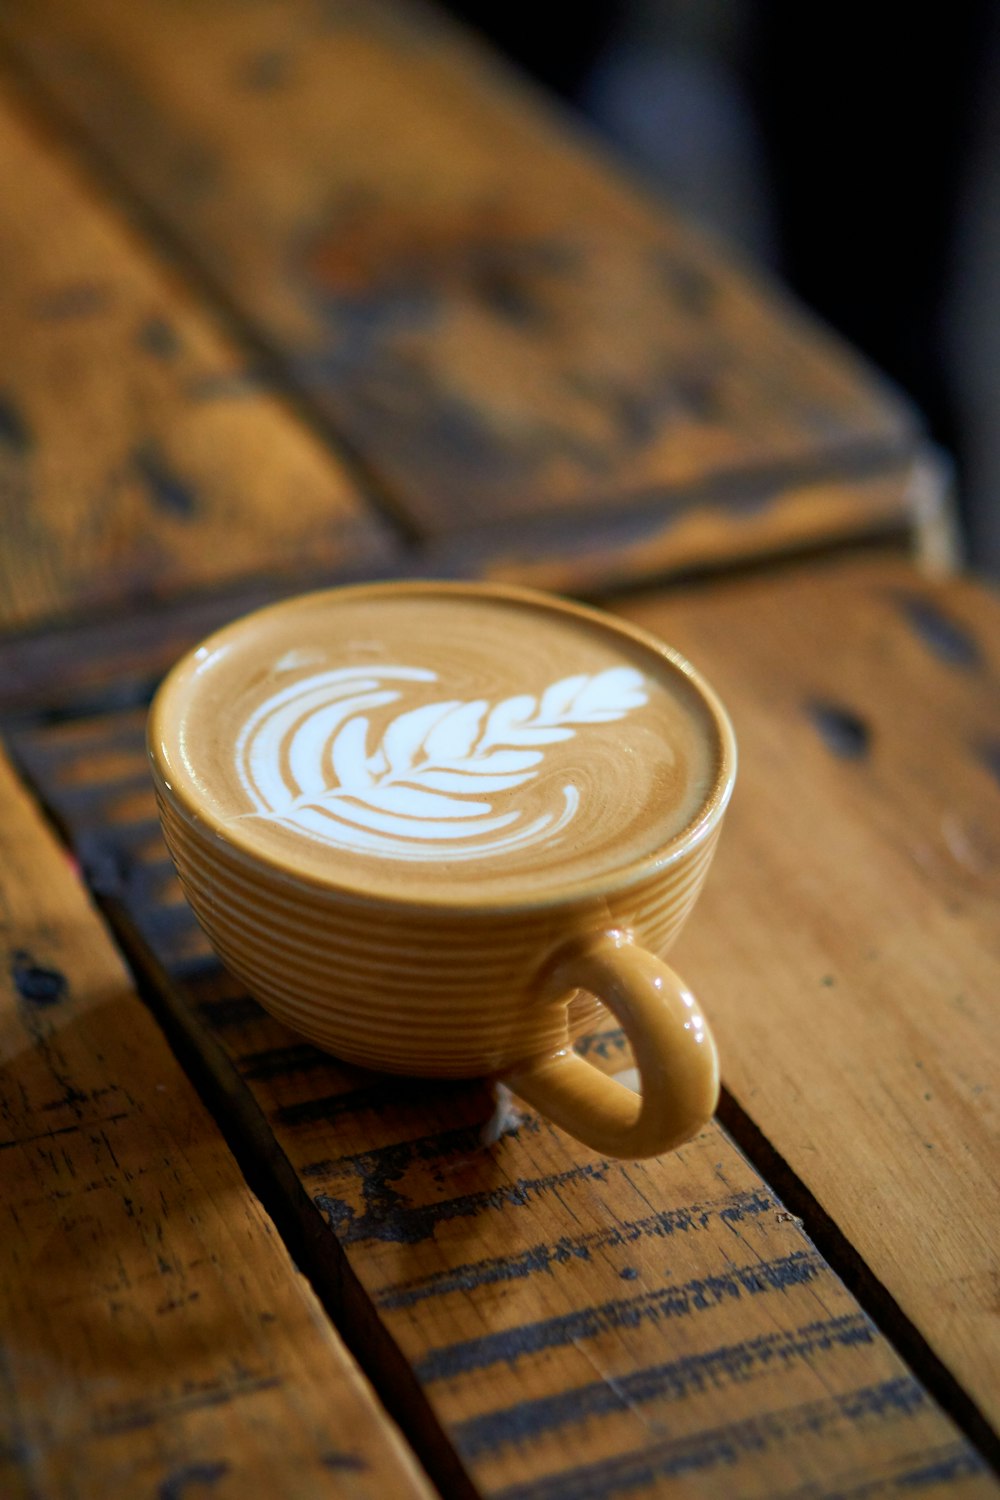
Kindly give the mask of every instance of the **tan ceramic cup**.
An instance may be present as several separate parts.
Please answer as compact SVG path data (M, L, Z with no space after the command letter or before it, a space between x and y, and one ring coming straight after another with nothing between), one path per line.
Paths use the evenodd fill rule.
M175 665L154 698L147 743L165 838L190 904L221 959L271 1014L346 1061L374 1069L425 1076L494 1078L587 1146L608 1155L639 1159L671 1149L692 1136L711 1118L718 1097L718 1061L712 1035L692 994L664 960L705 879L734 781L736 753L730 721L713 691L679 655L642 630L583 607L531 591L485 585L400 583L365 585L306 596L260 611L219 631ZM541 890L480 890L474 877L441 891L417 883L406 889L347 874L334 858L326 864L301 842L265 848L247 816L234 816L217 787L218 739L206 715L206 673L233 659L263 671L279 643L286 659L289 634L308 643L349 602L381 609L442 599L471 608L495 601L592 636L605 654L602 681L617 682L614 654L673 680L699 709L701 733L710 737L711 774L686 825L661 844L593 871L584 856ZM633 1050L640 1083L638 1094L597 1069L572 1050L573 1039L594 1027L600 1002L619 1019Z

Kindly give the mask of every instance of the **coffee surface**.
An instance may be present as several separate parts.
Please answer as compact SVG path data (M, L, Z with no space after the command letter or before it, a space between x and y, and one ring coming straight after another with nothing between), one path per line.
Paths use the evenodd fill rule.
M209 640L169 686L161 730L175 786L186 787L234 842L305 873L388 896L434 897L469 902L537 896L613 871L661 848L696 819L718 779L722 751L714 716L681 668L652 648L585 614L566 613L529 598L404 590L326 593L264 611Z

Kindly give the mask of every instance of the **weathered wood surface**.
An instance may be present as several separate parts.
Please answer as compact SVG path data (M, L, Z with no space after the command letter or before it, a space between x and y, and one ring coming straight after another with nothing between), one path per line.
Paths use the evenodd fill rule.
M388 555L387 531L359 496L338 460L272 396L260 389L246 363L195 297L151 258L134 233L0 94L0 347L0 625L22 625L92 607L126 609L135 602L260 575L374 564Z
M61 848L0 760L0 1159L3 1177L0 1246L0 1491L5 1497L214 1496L430 1497L430 1488L305 1283L144 1006Z
M672 1157L636 1165L603 1161L531 1115L490 1149L479 1138L491 1105L485 1087L387 1079L342 1066L268 1018L216 965L180 894L160 839L142 751L143 714L132 708L18 731L16 749L118 921L136 960L151 970L172 1020L213 1069L223 1098L271 1166L283 1198L317 1236L310 1275L322 1286L336 1241L356 1275L361 1295L344 1297L344 1326L381 1327L394 1341L482 1495L514 1500L596 1500L620 1494L781 1496L998 1493L995 1481L823 1260L796 1222L717 1125ZM587 1044L609 1069L622 1057L622 1034L613 1031Z
M120 707L148 702L155 683L180 655L210 632L251 611L291 595L328 585L330 576L307 568L290 577L260 578L177 601L154 602L119 615L77 619L43 629L0 636L0 714L32 713L56 704L60 713L85 714L91 704L107 705L112 699ZM460 555L434 557L433 577L456 578L483 577L566 591L586 581L595 592L601 584L624 581L635 569L656 573L670 568L668 557L657 550L656 528L641 527L629 532L609 516L609 533L601 547L593 534L576 537L576 551L529 554L528 549L503 549L483 534L476 549L464 547ZM362 576L424 577L428 558L411 549L376 568L362 569ZM944 549L935 545L922 562L930 571L950 573L953 553L945 543ZM835 508L840 484L809 488L809 497ZM913 464L907 484L923 496L923 464ZM872 482L871 495L888 501L895 482ZM677 566L697 566L698 546L687 554L671 553ZM711 529L714 522L704 511L691 520L696 529ZM734 559L740 544L730 533ZM789 539L787 532L781 545L775 537L776 554ZM878 547L889 556L895 549Z
M126 0L6 0L0 30L38 95L87 139L261 341L294 388L344 436L395 510L410 523L436 558L495 553L504 575L586 584L910 526L920 519L908 478L915 437L910 414L841 348L787 302L745 279L705 244L627 186L522 85L510 79L429 7L359 0L149 0L139 7Z
M816 547L824 539L845 549L849 542L878 542L886 555L918 552L922 564L931 570L952 573L958 557L949 502L940 471L920 456L859 480L842 475L803 479L741 476L736 505L706 493L694 503L611 504L584 525L555 523L544 542L538 530L511 528L511 534L485 527L450 548L442 547L429 561L454 562L473 575L568 593L605 591L641 580L662 580L689 572L700 573L714 564L741 564L768 554L775 558ZM911 520L901 526L901 505Z
M1000 1427L1000 1198L1000 1027L995 1000L1000 986L1000 601L971 582L919 582L906 567L876 563L818 569L673 598L663 595L630 601L622 613L659 633L700 664L732 709L742 754L738 790L706 893L676 949L676 963L700 991L718 1034L727 1086L995 1425Z

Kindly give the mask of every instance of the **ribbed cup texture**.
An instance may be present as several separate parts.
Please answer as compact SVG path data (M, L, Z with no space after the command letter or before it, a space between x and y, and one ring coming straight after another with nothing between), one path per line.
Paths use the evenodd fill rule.
M663 957L680 928L706 876L718 832L718 821L700 842L660 872L619 893L603 898L511 910L473 911L385 902L310 886L239 851L207 826L181 813L158 778L157 794L166 842L193 910L223 962L272 1015L350 1063L401 1073L449 1077L489 1075L566 1044L567 1001L540 1000L543 977L564 944L589 934L624 928L652 952ZM580 995L569 1009L569 1035L579 1035L593 1024L596 1004Z

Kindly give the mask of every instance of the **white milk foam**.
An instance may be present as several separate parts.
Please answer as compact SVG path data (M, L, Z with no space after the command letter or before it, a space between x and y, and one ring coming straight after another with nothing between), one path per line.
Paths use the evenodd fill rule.
M561 786L562 804L533 818L521 807L495 812L491 794L510 791L536 779L550 744L571 739L585 726L616 721L649 701L641 672L625 666L567 676L550 684L539 696L524 692L497 701L438 699L407 708L406 684L437 682L437 674L427 668L384 665L317 672L271 694L249 716L236 738L235 765L238 778L259 815L323 843L392 860L475 860L535 844L558 835L576 815L581 795L573 783ZM398 709L373 737L371 713L398 704Z

